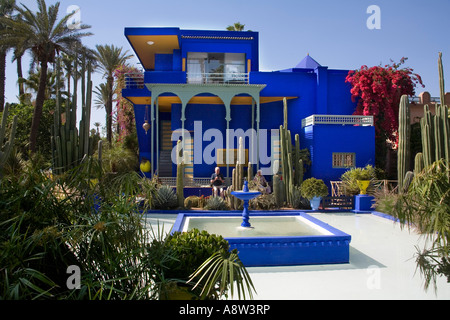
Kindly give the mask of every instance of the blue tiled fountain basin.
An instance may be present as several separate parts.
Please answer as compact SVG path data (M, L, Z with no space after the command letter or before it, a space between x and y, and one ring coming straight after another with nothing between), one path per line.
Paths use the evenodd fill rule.
M237 249L240 257L245 266L276 266L349 263L349 245L351 241L351 236L303 212L252 212L250 216L251 229L241 229L240 224L242 218L240 213L230 212L179 213L171 232L186 231L196 228L200 230L205 230L212 234L221 234L229 243L231 249Z

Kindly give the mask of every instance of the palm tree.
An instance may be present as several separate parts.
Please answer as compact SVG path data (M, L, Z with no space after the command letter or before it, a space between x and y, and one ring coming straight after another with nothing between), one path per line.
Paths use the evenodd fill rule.
M93 124L96 128L96 132L99 137L100 135L99 127L101 126L101 123L99 122L94 122L94 124Z
M111 144L112 140L112 116L113 94L113 72L121 65L125 64L127 60L133 56L128 54L128 50L122 53L122 48L116 47L113 45L96 45L96 55L98 62L98 67L102 70L107 81L106 83L107 91L107 98L105 106L106 112L107 141Z
M0 23L7 27L0 31L1 38L0 45L9 45L13 47L30 48L39 63L41 68L41 72L31 128L30 139L30 150L33 154L36 150L37 136L45 97L48 63L53 63L57 54L61 52L71 53L74 43L80 43L82 37L92 35L91 33L85 33L80 31L91 27L86 25L81 25L79 29L70 29L67 25L67 21L74 13L69 14L65 16L59 21L57 21L60 4L58 1L55 5L50 5L47 11L47 6L44 0L37 0L38 8L38 12L32 12L29 8L22 4L22 7L14 6L23 19L12 19L4 17L0 17Z
M46 88L44 101L56 96L57 92L57 85L62 95L67 96L67 92L63 90L65 86L64 83L64 79L60 79L58 84L57 78L57 74L56 70L48 70ZM37 70L30 71L28 78L20 78L18 82L28 90L34 93L38 93L40 83L39 82L41 78L41 69L37 67Z
M226 30L231 31L244 31L245 25L240 23L241 22L238 22L234 23L234 24L227 27Z
M5 91L6 69L6 58L7 52L10 48L10 46L6 44L0 44L0 112L4 112L3 111L5 100ZM15 5L15 0L1 0L0 5L0 17L5 18L9 18L14 9ZM8 27L0 21L0 32Z

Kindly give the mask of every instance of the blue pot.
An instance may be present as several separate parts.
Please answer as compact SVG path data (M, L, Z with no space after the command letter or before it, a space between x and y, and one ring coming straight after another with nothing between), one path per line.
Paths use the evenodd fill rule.
M318 210L319 206L320 206L321 200L323 198L319 197L314 197L314 198L310 200L310 203L312 210Z

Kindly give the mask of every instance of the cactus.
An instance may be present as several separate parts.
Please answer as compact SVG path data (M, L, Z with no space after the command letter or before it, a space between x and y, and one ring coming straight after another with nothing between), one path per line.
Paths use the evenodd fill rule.
M403 190L403 181L406 174L409 170L410 160L410 138L411 134L410 117L409 103L407 95L403 95L401 98L399 110L399 127L398 131L399 137L399 143L397 157L398 159L397 164L398 182L399 186L399 190Z
M280 126L280 146L282 175L283 179L281 184L284 189L282 193L284 194L284 199L288 204L292 204L293 195L295 187L300 185L303 181L304 168L304 164L300 154L300 138L298 134L295 135L295 145L292 144L292 139L290 130L287 129L287 100L283 98L284 108L284 124Z
M448 106L444 105L444 78L442 60L442 53L439 53L438 65L439 69L440 97L441 101L440 105L436 105L435 111L435 115L431 115L428 104L424 106L424 116L421 120L422 145L423 163L424 167L429 167L434 162L441 159L445 159L450 164L450 141L449 137L450 125L448 115Z
M295 137L295 175L294 184L298 186L302 184L303 178L303 162L300 157L300 138L298 134L296 134Z
M13 119L9 140L3 145L4 140L6 135L6 131L7 119L9 112L9 106L10 105L6 104L2 116L2 120L0 124L0 178L2 175L3 168L12 151L14 145L14 141L17 127L17 114Z
M274 175L273 178L273 193L275 197L275 202L276 200L277 207L281 207L283 202L282 200L281 187L279 175Z
M92 92L91 70L90 63L86 66L85 58L83 55L81 75L82 102L82 109L81 111L82 117L79 123L79 131L76 126L78 72L74 72L74 92L71 102L69 98L65 104L65 112L61 111L61 97L58 86L57 89L56 106L54 116L54 123L52 127L52 138L51 136L53 170L56 174L60 174L72 168L80 163L85 157L93 154L93 144L92 139L89 135L91 110ZM56 84L60 83L60 61L58 58L56 64L57 76ZM61 115L65 113L65 123L61 124ZM78 59L74 59L74 69L77 70Z
M407 171L403 180L402 187L402 192L405 193L408 191L410 184L411 184L414 177L414 173L412 171Z
M180 207L184 207L184 167L185 167L183 154L182 149L182 145L181 140L178 140L177 145L177 167L176 188L176 194L179 208Z
M254 177L253 174L253 167L251 163L252 162L248 162L247 176L247 180L248 182L252 181Z
M415 159L414 171L415 175L419 174L424 168L424 165L423 154L420 152L416 154Z

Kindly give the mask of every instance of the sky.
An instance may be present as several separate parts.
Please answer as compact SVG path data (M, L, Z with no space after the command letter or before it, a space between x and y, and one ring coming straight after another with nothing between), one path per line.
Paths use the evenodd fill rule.
M423 91L429 91L432 97L439 97L438 65L437 61L439 52L443 53L444 73L450 75L450 27L448 16L450 9L450 0L254 0L113 0L60 0L60 19L71 5L79 6L83 24L88 24L93 35L82 40L85 45L94 49L96 44L113 44L135 54L124 36L124 27L178 27L182 29L225 30L227 26L237 22L245 25L245 29L259 32L260 71L274 71L294 67L308 54L322 65L333 69L358 70L362 65L373 66L390 64L391 60L398 62L403 56L408 58L404 66L409 67L422 77L425 87L416 87L416 95ZM11 53L7 58L7 71L6 102L16 102L18 92L16 66L11 63ZM105 110L93 107L91 126L95 121L105 125ZM19 5L24 4L32 10L37 10L36 0L15 0ZM99 73L93 76L94 87L107 80ZM129 62L140 69L137 58L132 58ZM380 15L368 8L372 5L378 6ZM24 74L28 74L28 61L23 62ZM52 0L46 0L49 5L57 2ZM379 28L367 27L377 23Z

